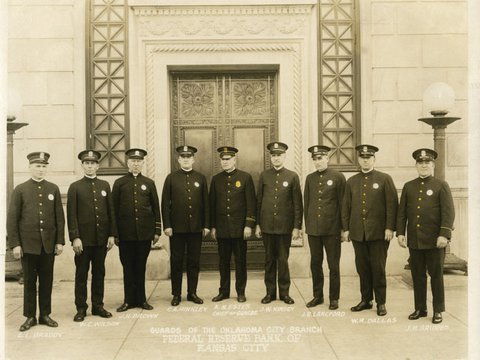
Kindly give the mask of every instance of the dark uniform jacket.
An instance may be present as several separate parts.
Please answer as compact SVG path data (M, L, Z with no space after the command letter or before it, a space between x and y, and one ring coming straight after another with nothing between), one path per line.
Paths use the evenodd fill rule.
M398 213L397 222L397 235L405 235L407 230L408 247L415 249L429 249L436 248L436 243L438 236L443 236L450 239L455 215L454 205L449 185L445 182L430 176L426 178L417 178L405 184L402 191Z
M119 239L121 241L152 241L155 235L161 235L161 219L158 196L155 184L153 180L140 174L136 177L129 173L115 181L112 191L112 195Z
M236 169L229 173L224 171L214 176L210 186L210 211L211 227L216 229L217 237L222 238L243 238L243 231L245 226L254 227L256 216L256 202L255 191L252 178L249 173Z
M346 186L342 209L342 226L345 231L350 231L349 237L353 240L361 241L364 240L368 241L385 239L385 229L395 230L396 224L396 218L398 203L398 197L396 189L392 179L389 175L376 170L373 170L368 173L359 173L348 179Z
M45 180L38 182L31 179L15 187L12 195L7 217L7 228L9 247L13 248L17 246L21 246L24 253L40 255L43 246L45 253L50 254L54 252L55 244L65 244L64 236L65 226L64 212L62 206L60 192L58 186Z
M168 175L165 181L162 194L162 214L165 229L172 228L174 233L199 233L206 228L210 228L210 221L208 191L207 181L204 175L194 170L187 172L181 169Z
M109 182L95 178L84 177L83 178L71 184L68 190L67 199L67 218L70 242L79 237L82 242L83 246L94 246L105 245L109 236L117 236L112 197Z
M328 168L321 172L316 171L308 175L306 179L304 191L304 207L306 230L306 234L317 236L340 235L341 225L341 209L346 183L345 177L342 173Z
M261 175L259 181L257 201L257 223L260 225L262 232L269 234L290 234L294 228L301 229L303 213L301 189L298 175L294 172L285 168L277 170L273 168L264 171Z

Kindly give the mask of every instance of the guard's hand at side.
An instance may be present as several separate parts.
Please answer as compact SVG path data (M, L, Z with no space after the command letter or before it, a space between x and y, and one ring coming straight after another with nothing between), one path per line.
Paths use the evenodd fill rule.
M211 233L211 238L216 241L217 240L216 233L216 228L211 228L210 235Z
M252 228L248 226L246 226L244 227L243 236L244 240L246 240L252 236Z
M437 248L445 248L448 244L448 239L446 237L440 236L437 238L437 242L436 244Z
M115 237L112 236L108 237L107 244L107 251L109 251L114 245L114 238Z
M385 232L385 240L387 241L391 241L393 238L393 231L389 229L386 229Z
M61 255L63 251L63 245L61 244L56 244L55 247L55 255Z
M261 238L262 234L260 225L256 225L255 235L257 238Z
M204 239L210 232L210 230L206 228L204 228L202 234Z
M17 246L12 249L12 252L15 259L21 259L19 258L23 257L23 251L21 247L22 246Z
M83 251L83 244L80 238L75 238L72 243L72 247L75 254L76 255L80 255Z
M159 241L160 237L157 233L156 235L155 233L154 238L152 241L153 245L154 245Z
M399 246L403 247L401 248L406 248L407 246L406 237L403 235L398 235L397 239Z
M295 228L294 228L292 232L292 240L295 240L299 238L300 236L300 230Z
M169 237L171 237L173 234L173 229L171 228L166 228L164 231L165 235Z
M342 242L350 242L349 231L344 231L341 239Z

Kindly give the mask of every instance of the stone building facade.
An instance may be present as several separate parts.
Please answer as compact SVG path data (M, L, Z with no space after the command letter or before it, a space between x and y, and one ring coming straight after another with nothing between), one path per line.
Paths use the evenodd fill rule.
M433 147L432 128L416 120L429 115L422 102L423 91L433 82L446 82L455 90L456 100L451 115L463 118L447 128L446 177L454 193L457 215L452 252L468 260L468 164L469 84L468 57L469 50L468 1L322 0L246 0L242 1L144 0L85 1L65 0L8 0L8 86L18 93L22 106L16 117L30 124L15 134L14 155L14 182L19 184L29 176L25 154L42 149L51 154L49 179L58 184L63 194L82 173L76 154L89 146L103 151L103 177L112 183L124 170L123 150L129 146L144 147L149 153L145 171L161 189L165 178L175 165L172 149L186 140L201 149L196 165L208 175L219 171L214 146L232 142L240 149L239 166L257 175L269 162L262 148L268 140L282 140L290 145L286 166L298 172L302 182L314 169L306 149L313 144L322 143L336 148L332 164L349 176L356 170L354 145L371 142L381 149L375 167L391 174L399 192L406 181L417 176L410 153L418 147ZM307 237L293 245L290 270L296 276L309 276ZM149 257L149 274L152 278L168 276L168 241L163 238L163 247ZM73 279L74 268L71 247L57 260L56 279ZM387 271L393 274L402 272L408 255L395 244L391 245ZM115 249L107 258L107 278L121 278L121 266ZM342 256L343 274L355 274L352 247L346 243Z

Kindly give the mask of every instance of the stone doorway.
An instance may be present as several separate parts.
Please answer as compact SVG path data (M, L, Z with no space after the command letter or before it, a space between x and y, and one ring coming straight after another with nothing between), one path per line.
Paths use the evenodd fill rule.
M268 71L236 70L234 71L169 71L170 93L171 154L172 171L178 168L175 152L175 148L180 145L187 144L197 147L199 151L196 157L195 169L206 175L209 184L213 175L221 171L219 160L216 150L219 146L232 145L239 149L237 167L251 174L256 186L261 172L269 166L269 158L265 150L266 144L277 139L278 135L277 92L277 70ZM202 247L201 270L218 270L217 243L207 238ZM248 269L263 269L264 261L263 241L253 238L248 241Z

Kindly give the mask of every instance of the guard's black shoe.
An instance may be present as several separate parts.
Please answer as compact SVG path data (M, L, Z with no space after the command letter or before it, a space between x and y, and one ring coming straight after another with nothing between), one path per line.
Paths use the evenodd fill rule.
M145 310L153 310L153 306L151 306L148 302L144 301L146 302L142 303L140 307Z
M329 308L330 310L334 310L338 309L339 306L338 301L339 300L331 300L330 303Z
M46 326L53 327L58 327L58 323L52 319L47 315L43 316L40 316L39 319L39 324L48 325Z
M384 316L388 313L387 312L385 304L378 304L377 307L377 315L380 316Z
M225 294L219 293L218 295L213 298L212 297L212 302L216 302L221 301L225 299L228 299L229 297L229 296Z
M73 319L74 322L80 322L84 321L84 320L86 316L86 311L83 309L79 309Z
M442 318L442 314L439 312L434 312L433 319L432 317L432 322L433 324L437 324L441 323L443 319Z
M322 297L315 297L305 305L309 308L311 307L315 307L316 306L324 303L324 298Z
M271 303L274 299L275 301L275 297L269 294L267 294L261 301L262 304L266 304Z
M188 294L187 296L187 300L190 301L194 302L196 304L203 304L203 299L202 299L195 294Z
M355 306L353 307L351 307L351 311L354 312L356 312L368 309L372 309L373 306L371 302L366 302L362 300L362 301Z
M411 320L416 320L420 318L421 317L426 317L428 314L426 310L416 310L408 316L408 319Z
M288 295L286 295L281 297L280 296L280 300L285 301L283 302L287 304L290 305L294 304L294 300Z
M241 303L246 302L246 296L243 294L241 294L237 296L237 301Z
M136 306L131 305L127 303L123 303L123 304L115 310L118 312L122 312L126 311L135 307Z
M101 316L99 317L106 318L111 318L112 316L112 314L108 311L102 307L98 307L100 308L93 308L92 311L92 315Z
M28 317L25 322L20 326L19 331L26 331L30 329L33 326L37 325L37 321L35 317Z
M181 296L177 295L174 295L171 301L171 305L174 306L178 306L180 304L181 300Z

